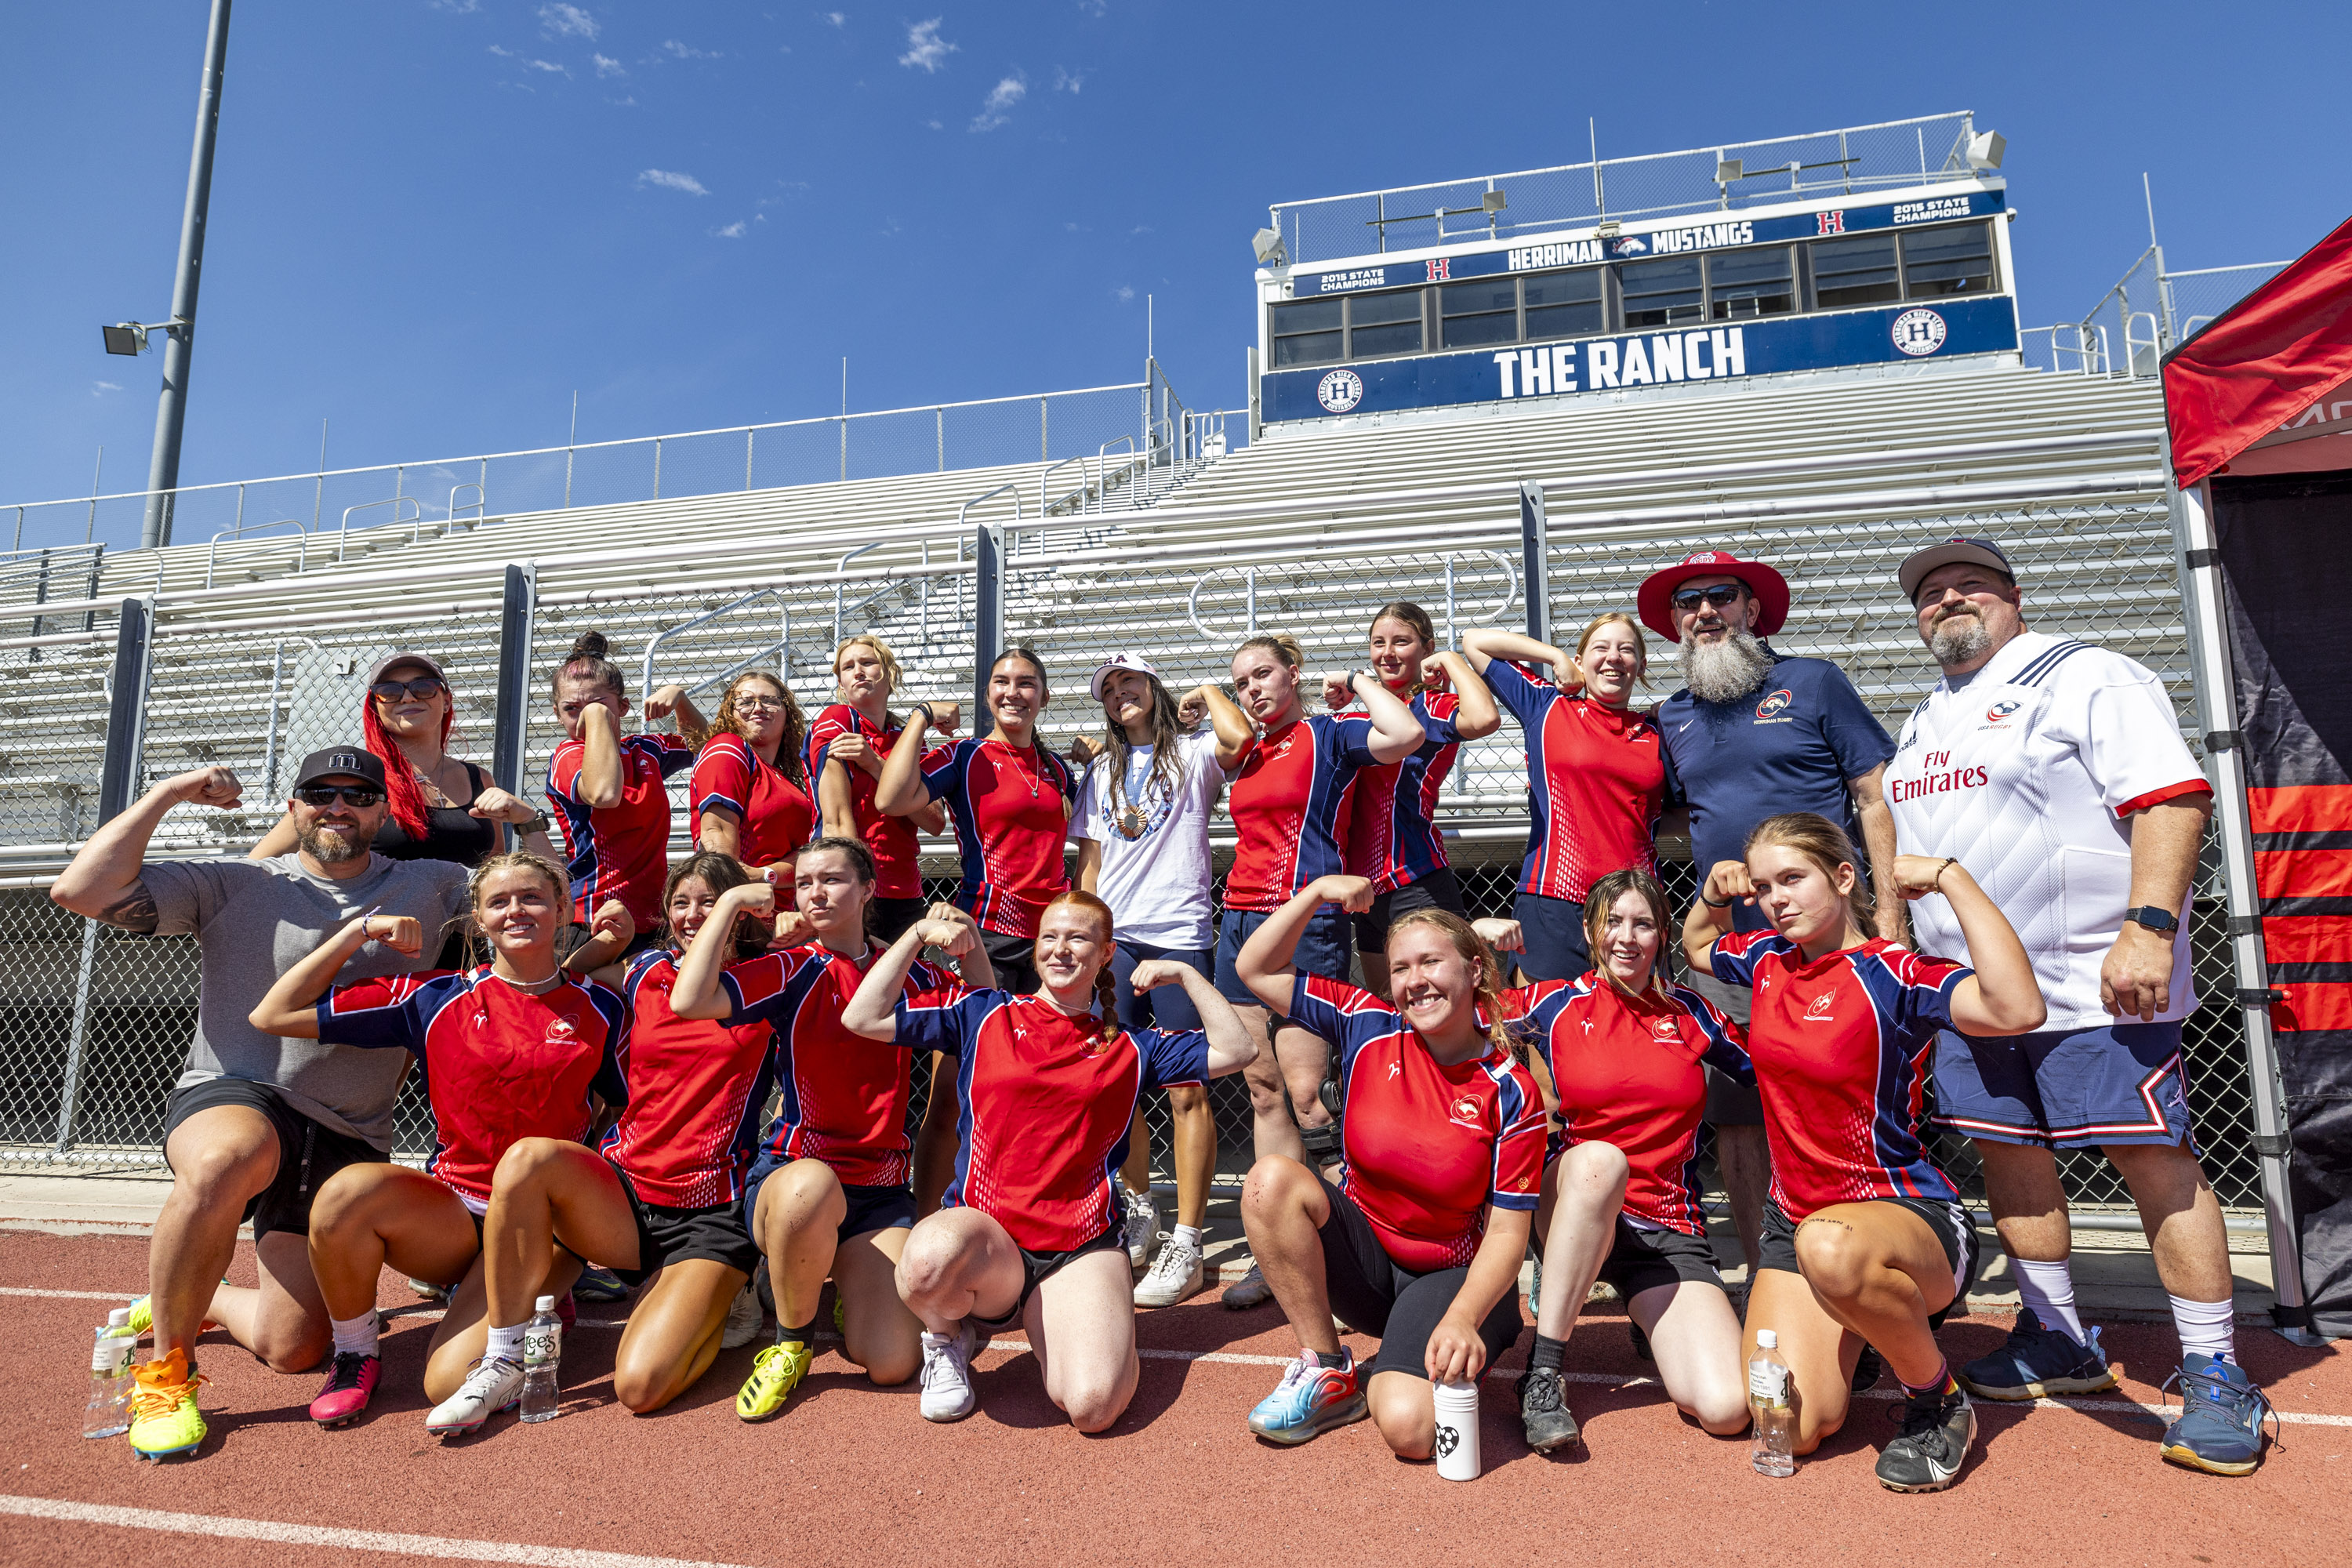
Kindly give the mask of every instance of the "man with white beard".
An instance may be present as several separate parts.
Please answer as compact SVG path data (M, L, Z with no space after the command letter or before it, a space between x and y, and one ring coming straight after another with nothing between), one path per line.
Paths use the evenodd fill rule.
M1989 1202L2021 1297L2021 1313L2007 1344L1958 1373L1980 1397L2021 1401L2114 1386L2096 1328L2084 1330L2073 1296L2067 1201L2054 1152L2095 1148L2121 1173L2141 1215L2182 1345L2183 1414L2164 1435L2164 1458L2213 1473L2247 1474L2260 1462L2263 1396L2233 1360L2233 1280L2222 1215L2194 1150L2182 1059L2182 1020L2195 1008L2186 919L2212 793L2181 739L2172 702L2154 673L2117 652L2026 629L2020 590L2007 555L1988 540L1956 538L1911 554L1897 574L1943 677L1909 718L1885 782L1903 850L1958 860L2007 914L2032 958L2049 1014L2042 1032L1996 1040L1942 1034L1935 1049L1936 1122L1970 1136L1982 1160ZM1923 951L1959 952L1958 931L1940 899L1913 906Z
M1895 836L1879 785L1894 743L1841 669L1826 660L1781 655L1762 641L1783 626L1790 601L1787 582L1771 566L1709 550L1654 574L1642 584L1636 603L1643 624L1676 644L1685 684L1655 714L1687 822L1700 885L1720 861L1743 862L1747 835L1759 820L1781 813L1811 811L1842 825L1869 859L1880 933L1903 942L1905 903L1892 879ZM1759 1093L1710 1071L1706 1118L1716 1130L1717 1158L1753 1280L1770 1165ZM1706 975L1692 973L1685 982L1745 1024L1749 996ZM1769 924L1751 900L1739 900L1732 910L1735 931L1764 930ZM1676 814L1670 813L1663 827L1674 832Z

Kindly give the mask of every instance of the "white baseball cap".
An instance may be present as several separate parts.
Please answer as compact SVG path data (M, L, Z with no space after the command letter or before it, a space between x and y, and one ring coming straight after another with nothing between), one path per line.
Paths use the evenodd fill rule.
M1097 666L1090 679L1090 694L1097 701L1101 700L1106 678L1115 670L1132 670L1156 679L1160 677L1155 667L1139 654L1125 650L1113 653Z

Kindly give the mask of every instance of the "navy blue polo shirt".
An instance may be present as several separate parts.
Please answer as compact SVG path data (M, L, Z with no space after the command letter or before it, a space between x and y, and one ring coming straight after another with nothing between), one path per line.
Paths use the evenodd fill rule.
M1843 825L1858 849L1866 854L1847 782L1893 759L1895 743L1839 668L1827 660L1776 655L1773 667L1759 689L1733 702L1702 702L1682 689L1662 704L1655 716L1682 798L1689 806L1694 860L1701 876L1718 860L1742 858L1747 834L1769 816L1809 810ZM1767 923L1756 909L1741 903L1734 910L1738 929L1762 929Z

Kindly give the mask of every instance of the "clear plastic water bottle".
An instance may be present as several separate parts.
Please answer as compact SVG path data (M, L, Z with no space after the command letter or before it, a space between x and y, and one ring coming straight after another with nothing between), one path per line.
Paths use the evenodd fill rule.
M136 1384L133 1372L137 1340L128 1327L129 1308L110 1311L108 1324L96 1329L83 1435L87 1438L104 1438L121 1435L129 1430L131 1400Z
M1796 1465L1793 1450L1797 1415L1797 1394L1790 1367L1779 1352L1776 1331L1761 1329L1757 1335L1758 1352L1748 1365L1748 1396L1752 1417L1751 1467L1761 1475L1784 1478L1792 1475Z
M521 1397L520 1419L527 1423L543 1422L558 1415L558 1378L561 1353L562 1326L552 1296L540 1296L535 1302L535 1314L526 1327L523 1342L525 1382Z

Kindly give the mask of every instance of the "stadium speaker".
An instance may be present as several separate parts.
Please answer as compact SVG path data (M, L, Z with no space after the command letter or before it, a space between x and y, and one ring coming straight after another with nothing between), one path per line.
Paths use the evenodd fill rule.
M1968 145L1967 158L1970 167L1979 170L1998 169L2001 164L2005 151L2005 138L1996 132L1988 131L1972 136Z
M1283 244L1278 230L1269 227L1257 230L1253 242L1256 259L1263 265L1271 267L1286 265L1287 259L1286 251Z

